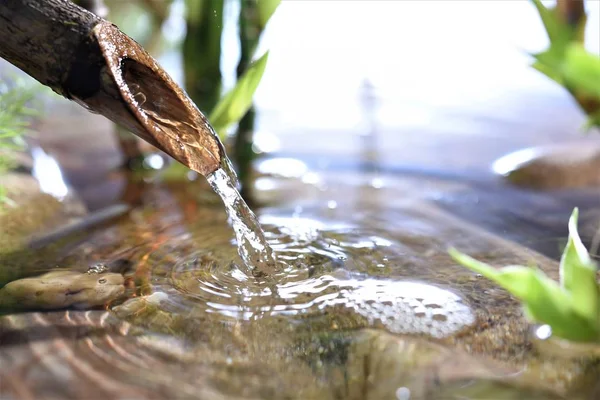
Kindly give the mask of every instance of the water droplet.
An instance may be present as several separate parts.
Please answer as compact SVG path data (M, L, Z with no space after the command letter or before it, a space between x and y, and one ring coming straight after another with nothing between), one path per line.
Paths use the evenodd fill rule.
M87 274L100 274L108 271L108 267L103 263L97 263L92 265L88 268Z
M161 169L164 165L164 159L158 154L152 154L147 156L144 160L144 165L149 168L157 170Z
M409 389L405 387L399 387L396 391L395 395L397 400L410 400L410 393L411 395L410 389Z
M384 183L382 179L377 177L378 178L373 178L370 183L373 188L378 189L382 188L384 185Z
M133 93L133 98L136 102L140 108L144 103L145 103L147 99L145 94L141 92L135 92L137 93Z
M546 325L542 325L535 330L535 336L541 340L545 340L549 339L552 335L552 329L550 326L545 324Z

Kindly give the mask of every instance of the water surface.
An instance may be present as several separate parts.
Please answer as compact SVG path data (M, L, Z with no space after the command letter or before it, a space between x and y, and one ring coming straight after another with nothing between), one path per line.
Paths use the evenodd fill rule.
M436 191L457 186L384 176L374 185L372 177L322 176L308 180L270 176L271 188L255 192L258 203L280 202L281 206L256 208L266 241L276 254L279 268L268 278L250 275L238 252L236 235L231 228L220 198L201 180L179 184L151 181L142 195L142 205L132 210L128 216L99 229L88 231L61 262L61 267L84 271L95 262L125 259L132 265L126 275L127 295L111 303L108 310L16 313L2 318L3 344L0 355L3 371L23 370L42 378L31 379L26 375L10 375L14 385L27 384L32 394L53 392L62 397L70 397L93 384L92 370L104 381L103 394L128 393L142 398L193 397L201 393L211 398L332 398L399 398L409 391L415 399L430 396L477 399L500 393L507 399L548 398L567 391L591 373L584 364L546 360L530 351L527 325L516 302L503 291L449 260L446 250L451 245L494 264L535 261L552 276L555 262L456 219L435 206ZM39 356L48 362L28 367L22 363ZM273 198L293 193L289 201ZM66 349L53 354L56 345Z

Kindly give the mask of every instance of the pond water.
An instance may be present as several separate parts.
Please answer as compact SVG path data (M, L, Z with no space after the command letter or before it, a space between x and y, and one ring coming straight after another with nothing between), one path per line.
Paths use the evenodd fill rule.
M10 312L1 318L2 392L19 399L23 390L34 398L76 398L87 392L117 398L414 399L563 398L588 398L592 388L588 383L597 373L594 365L579 361L557 361L531 352L528 324L522 317L518 304L503 291L454 263L446 254L449 245L496 264L534 261L555 277L556 262L458 219L435 204L441 193L459 192L465 185L429 179L344 172L324 174L307 171L304 180L274 173L262 176L253 197L259 222L281 268L268 277L249 273L237 250L235 234L219 198L204 179L176 183L160 180L160 171L149 174L143 179L118 175L123 182L144 187L137 195L140 205L94 229L87 228L50 246L19 258L21 276L33 275L56 266L83 273L100 262L125 275L125 294L113 300L106 309ZM54 217L45 219L47 224L69 213L64 209L50 211ZM3 257L3 267L16 259Z

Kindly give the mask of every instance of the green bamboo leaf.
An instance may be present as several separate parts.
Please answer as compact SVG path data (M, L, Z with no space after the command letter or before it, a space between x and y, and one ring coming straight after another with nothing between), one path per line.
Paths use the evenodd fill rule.
M472 270L497 283L514 296L525 302L529 296L532 296L532 287L539 291L539 287L543 287L545 291L556 294L560 298L562 305L557 308L569 307L563 303L569 301L568 296L560 290L560 286L555 282L547 277L538 269L521 266L509 266L498 269L477 260L452 248L448 251L453 259L464 266Z
M597 267L596 263L590 257L577 232L578 208L575 208L569 220L569 235L568 242L561 257L560 268L561 285L570 296L573 309L583 318L587 319L590 323L598 325L600 323L599 316L599 297L597 279L596 280Z
M560 71L560 68L562 63L562 59L556 57L555 53L549 52L542 52L544 53L535 54L531 55L537 60L532 64L532 67L548 77L561 85L564 85L564 81L563 76Z
M541 0L531 0L537 10L539 14L544 27L551 43L557 42L565 36L565 32L564 28L557 17L556 8L547 8L542 4Z
M252 103L253 96L262 78L268 59L268 51L256 61L255 61L238 81L235 87L224 96L220 100L210 115L209 119L213 127L219 134L222 138L226 129L232 124L240 120L250 107Z
M570 297L557 283L549 278L541 270L522 266L510 266L498 269L474 259L451 248L449 252L453 259L462 265L474 271L495 282L522 302L527 317L533 321L547 324L551 326L556 335L570 340L583 341L593 341L598 339L598 326L591 323L587 320L580 317L576 312Z
M565 80L571 89L585 93L600 99L600 57L589 52L581 44L573 43L566 49L565 58L562 69L562 73Z
M260 29L263 31L267 23L279 5L282 0L257 0L258 15L259 19Z
M583 34L585 29L586 19L585 17L580 21L579 26L575 27L565 22L563 22L556 7L551 8L547 8L542 4L541 0L531 0L538 12L548 36L551 45L550 47L559 53L563 53L568 45L573 41L583 41Z
M563 78L562 67L566 56L565 54L570 45L583 42L587 17L584 15L577 26L573 26L563 21L560 16L556 7L548 9L542 4L541 0L531 0L538 12L548 36L550 43L549 48L542 53L532 54L536 61L533 65L533 67L557 82L563 85Z
M203 14L205 9L207 9L205 6L205 2L209 0L185 0L185 12L186 12L185 16L187 21L194 23L199 23L202 19Z
M551 326L553 334L561 338L578 342L597 342L600 338L600 334L597 326L591 324L573 312L564 314L552 313L552 309L534 308L526 302L523 306L524 312L527 318L532 321L537 321ZM539 299L542 301L545 299Z

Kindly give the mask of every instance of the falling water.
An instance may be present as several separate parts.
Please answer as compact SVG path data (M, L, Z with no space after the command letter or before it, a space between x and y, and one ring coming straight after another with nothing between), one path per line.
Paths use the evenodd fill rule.
M239 254L244 264L254 276L271 276L277 271L277 264L273 253L256 218L243 199L236 188L238 181L217 135L214 130L184 92L173 82L167 79L168 75L163 71L162 75L148 66L146 58L141 60L130 60L112 67L119 87L130 108L135 114L151 138L160 135L162 141L177 149L175 153L183 156L184 164L203 174L202 165L206 160L212 169L217 156L207 149L205 141L212 145L217 144L220 148L220 167L206 178L213 189L222 198L236 236ZM111 57L115 46L109 42L105 47ZM158 68L151 62L150 67ZM193 166L188 162L193 159Z
M277 265L274 253L266 240L264 233L256 217L245 202L236 188L237 178L227 158L224 156L221 168L212 173L207 179L213 189L221 198L224 204L237 240L238 252L246 267L250 269L254 276L272 276L277 270Z

